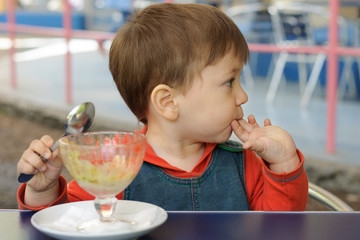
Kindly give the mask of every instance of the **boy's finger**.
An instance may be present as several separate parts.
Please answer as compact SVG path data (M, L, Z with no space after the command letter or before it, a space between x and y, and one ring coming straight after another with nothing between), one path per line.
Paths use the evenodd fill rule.
M246 142L244 142L242 146L244 150L245 149L248 149L252 147L252 144L248 141Z
M260 154L264 152L265 151L265 147L264 142L260 139L257 140L252 142L246 142L248 143L242 146L246 149L248 148L250 149L258 154Z
M20 165L18 165L17 170L19 173L30 174L34 174L38 173L38 170L31 165L27 163L26 164L25 162Z
M32 167L41 171L45 171L46 169L46 165L40 157L39 154L29 149L25 151L23 157L23 162L24 162L32 166Z
M255 118L253 114L250 114L248 117L248 122L252 124L255 122Z
M243 119L242 119L238 121L239 125L247 132L252 132L252 131L254 127L254 126Z
M256 123L256 120L253 114L250 114L248 117L248 121L251 125L252 124Z
M62 161L58 158L57 157L59 153L59 149L56 149L52 154L51 159L50 157L47 161L47 163L53 167L59 168L57 167L62 167Z
M39 158L37 156L33 156L30 154L37 155L30 150L28 150L29 154L26 153L28 152L25 152L20 160L17 165L17 169L19 173L32 174L37 171L37 167L36 166L37 162L41 162L41 160L35 158Z
M52 146L53 146L54 142L54 140L49 135L45 135L43 136L42 136L40 140L42 140L40 141L44 143L43 144L49 148Z
M246 141L248 137L248 133L240 126L239 121L235 120L233 121L232 121L231 125L232 129L235 134L240 140L244 142Z
M272 125L270 119L265 119L264 121L264 125L265 127L270 126Z
M51 151L47 145L41 140L35 140L31 143L30 148L31 150L46 159L47 159L51 157Z
M260 127L255 118L254 115L250 115L248 119L249 124L250 123L255 127Z

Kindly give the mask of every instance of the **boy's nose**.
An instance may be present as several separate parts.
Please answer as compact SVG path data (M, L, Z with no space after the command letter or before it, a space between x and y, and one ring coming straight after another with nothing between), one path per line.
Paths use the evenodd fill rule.
M242 87L240 85L238 92L237 90L236 99L236 105L240 105L245 104L248 100L248 96Z

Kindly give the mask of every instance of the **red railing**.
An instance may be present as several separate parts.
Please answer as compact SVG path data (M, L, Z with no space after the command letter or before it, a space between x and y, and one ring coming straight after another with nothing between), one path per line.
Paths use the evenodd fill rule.
M328 33L329 45L327 49L328 58L327 65L327 80L326 87L327 109L327 132L326 147L327 151L331 153L335 152L335 144L336 136L335 138L336 130L336 105L338 74L338 26L339 4L339 0L332 0L329 2L330 16L329 29Z
M10 83L13 88L16 88L17 84L16 63L14 59L15 53L15 44L14 46L16 32L44 35L51 36L56 36L63 37L66 42L65 65L65 99L66 103L72 103L72 79L71 72L72 74L71 63L71 55L69 45L71 38L84 38L97 40L99 43L103 40L110 40L114 37L114 33L106 32L89 31L79 30L72 30L71 7L69 0L65 0L65 6L63 14L63 29L47 27L41 27L19 24L15 24L15 5L14 0L8 0L7 3L8 8L7 13L7 23L0 24L0 29L8 30L9 38L11 42L11 46L9 50L10 66Z
M329 45L324 47L312 46L314 47L303 47L299 46L289 47L282 47L274 45L262 44L249 44L250 50L256 52L275 52L286 51L294 53L325 53L328 55L327 68L326 99L327 97L327 129L326 148L327 152L331 153L335 152L336 108L337 82L338 70L338 55L347 55L360 56L360 49L356 48L339 47L338 42L338 26L337 22L339 11L340 0L329 0L329 8L331 13L328 33ZM15 11L14 0L8 0L8 24L0 24L0 29L8 29L9 37L11 41L10 56L10 80L12 88L16 88L16 64L14 60L15 48L14 43L15 37L15 33L18 32L56 36L61 36L65 38L67 45L67 49L65 57L65 99L66 103L72 103L71 72L71 54L69 50L69 43L70 39L76 37L94 39L99 42L106 39L112 39L114 35L113 33L90 31L72 30L71 25L71 8L69 0L65 0L65 4L63 22L64 29L28 26L15 23ZM168 0L164 2L173 2Z
M9 37L11 41L11 45L9 54L10 60L10 77L11 85L14 89L17 86L16 81L16 65L14 57L15 55L15 34L16 30L15 21L15 9L14 2L10 0L7 1L8 5L8 20L7 18L8 24L8 31Z

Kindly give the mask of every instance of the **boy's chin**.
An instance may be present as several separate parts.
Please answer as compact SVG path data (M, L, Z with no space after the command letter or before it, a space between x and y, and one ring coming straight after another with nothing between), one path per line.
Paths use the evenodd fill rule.
M215 143L223 143L229 140L231 136L232 132L231 130L229 133L224 133L220 135L222 136L217 136L217 138L212 142Z

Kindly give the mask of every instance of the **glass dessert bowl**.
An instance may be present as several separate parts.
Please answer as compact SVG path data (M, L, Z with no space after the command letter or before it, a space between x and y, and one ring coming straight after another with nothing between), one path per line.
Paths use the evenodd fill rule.
M102 227L106 224L125 221L113 216L117 200L115 196L124 190L134 179L139 171L142 164L146 146L145 136L141 133L127 132L118 132L90 132L66 136L59 140L60 154L66 168L73 179L86 191L95 196L94 205L97 212L100 218L83 223L78 226L78 231L89 231L97 227ZM127 223L134 224L132 221Z

